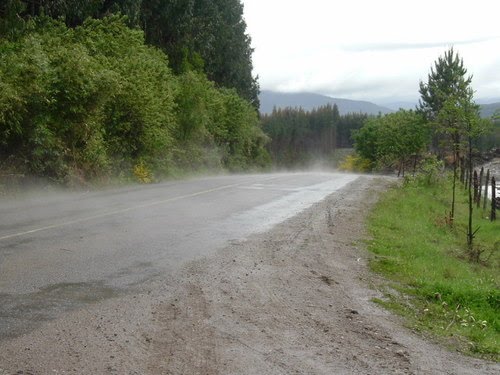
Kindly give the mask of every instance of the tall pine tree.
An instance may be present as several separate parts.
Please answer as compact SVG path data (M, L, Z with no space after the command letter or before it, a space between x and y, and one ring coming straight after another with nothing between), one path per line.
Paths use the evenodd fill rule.
M450 214L450 223L453 223L455 211L455 195L458 165L466 132L466 122L463 118L464 107L470 108L474 107L477 113L478 106L473 103L473 91L471 87L472 76L467 76L467 72L462 59L451 47L443 56L438 58L430 72L427 83L420 82L420 90L421 98L419 102L419 109L426 119L434 125L433 147L443 156L450 151L453 156L453 179L452 198Z

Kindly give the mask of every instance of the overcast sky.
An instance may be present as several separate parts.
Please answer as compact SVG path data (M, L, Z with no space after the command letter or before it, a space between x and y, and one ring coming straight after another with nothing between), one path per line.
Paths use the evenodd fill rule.
M418 97L418 82L426 79L432 63L452 45L460 54L469 73L473 74L473 87L476 92L475 99L500 98L500 0L476 0L472 1L426 0L413 1L403 0L243 0L248 34L252 37L254 72L258 77L262 89L290 92L304 91L351 99L362 99L381 103L395 100L416 101Z

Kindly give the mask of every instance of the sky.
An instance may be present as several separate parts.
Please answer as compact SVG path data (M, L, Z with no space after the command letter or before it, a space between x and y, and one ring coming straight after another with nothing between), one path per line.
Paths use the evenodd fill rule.
M287 92L312 92L336 97L385 103L397 101L417 101L419 82L425 81L435 60L452 46L462 57L466 68L473 77L472 85L478 102L494 98L499 101L500 91L500 0L476 0L472 1L426 0L412 1L404 0L243 0L247 32L252 38L254 74L259 76L260 89Z

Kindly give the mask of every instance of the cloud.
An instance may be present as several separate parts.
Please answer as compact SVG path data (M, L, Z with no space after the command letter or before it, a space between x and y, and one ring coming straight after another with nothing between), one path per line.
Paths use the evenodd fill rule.
M484 37L482 38L478 38L466 40L445 41L412 43L368 43L360 44L342 45L342 50L349 52L363 52L386 51L408 50L413 49L423 49L436 48L440 47L445 48L452 46L466 45L482 43L500 39L500 37Z
M368 2L364 0L351 0L347 2L334 2L330 0L314 0L308 3L297 0L243 0L245 4L245 13L255 51L253 55L254 73L259 76L261 88L289 92L307 91L348 98L366 100L393 97L418 98L418 84L420 80L425 80L436 59L448 48L453 46L463 59L468 72L473 75L473 85L478 97L496 97L500 95L500 51L498 47L500 38L497 19L500 2L491 0L476 0L473 7L457 7L453 1L420 0L413 8L409 3L396 0L381 0L377 2Z

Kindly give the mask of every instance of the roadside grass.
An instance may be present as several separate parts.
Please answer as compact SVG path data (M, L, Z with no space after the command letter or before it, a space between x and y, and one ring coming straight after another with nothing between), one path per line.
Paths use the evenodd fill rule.
M446 214L450 210L451 190L449 181L443 181L433 186L422 186L414 182L392 189L385 193L370 215L368 223L372 238L369 242L369 249L375 254L370 267L390 280L385 289L385 298L376 300L380 304L408 318L408 324L414 329L423 333L430 333L446 345L471 355L499 361L500 343L500 221L490 222L483 210L474 208L474 226L480 226L474 245L483 251L480 263L473 262L468 259L465 230L467 218L467 196L461 188L457 190L457 201L455 221L453 228L447 225Z

